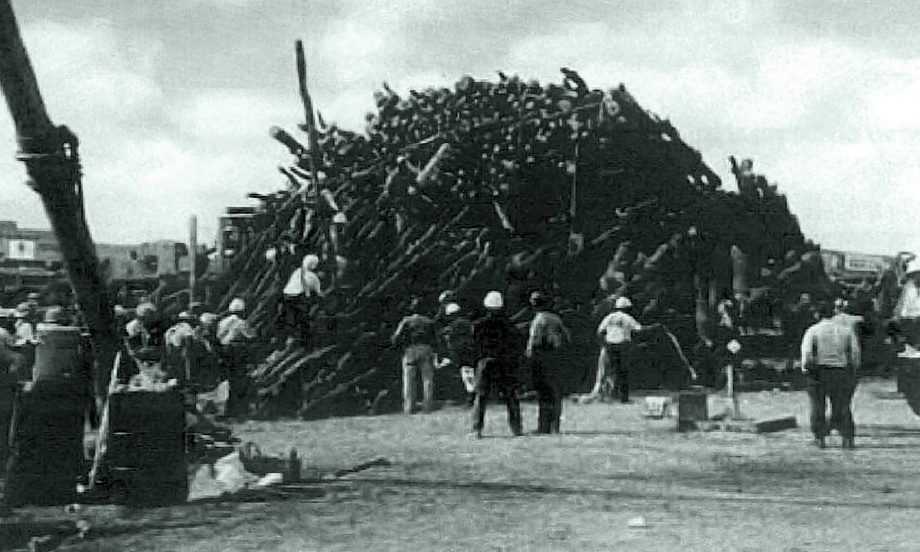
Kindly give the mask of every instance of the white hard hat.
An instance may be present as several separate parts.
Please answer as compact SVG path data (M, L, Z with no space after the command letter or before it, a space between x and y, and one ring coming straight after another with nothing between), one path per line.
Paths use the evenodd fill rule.
M483 303L484 307L488 309L499 309L504 306L502 294L497 291L491 291L486 294Z
M145 302L138 305L135 311L137 316L150 316L156 313L156 308L153 304L148 302Z
M917 258L910 261L907 265L905 270L905 274L909 274L913 273L920 272L920 258Z
M445 314L449 316L454 314L460 311L461 307L456 303L450 303L445 306Z
M346 215L342 212L337 212L333 217L332 222L336 224L345 224L347 223L347 219Z
M234 313L240 313L245 311L245 303L242 299L238 298L234 298L230 303L228 308L229 312Z
M314 254L309 254L304 257L302 263L303 268L307 270L312 270L316 269L319 265L320 261L318 256Z
M632 307L632 303L631 303L630 299L624 296L620 296L615 303L615 309L627 309Z

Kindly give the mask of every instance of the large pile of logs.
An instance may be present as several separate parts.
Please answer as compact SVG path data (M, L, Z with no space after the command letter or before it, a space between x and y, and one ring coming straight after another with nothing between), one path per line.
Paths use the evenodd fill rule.
M316 314L316 329L307 348L282 349L281 342L252 373L260 408L267 414L299 412L303 417L373 411L395 403L401 386L398 356L388 339L413 296L420 296L433 313L439 292L454 289L465 307L474 311L490 288L504 291L509 312L522 324L528 320L527 295L536 288L551 293L578 336L573 387L593 376L593 330L600 300L612 293L630 295L641 318L685 329L680 339L688 350L695 343L697 326L706 333L705 314L733 290L732 247L745 258L745 274L733 280L756 286L766 265L795 285L779 286L788 297L814 282L815 258L782 194L751 172L749 161L735 167L740 193L723 192L720 180L670 123L642 109L623 86L607 91L590 89L575 72L565 69L563 83L546 85L501 74L496 83L464 77L452 88L413 90L404 98L386 87L376 94L378 113L368 115L365 133L351 132L319 121L316 183L303 163L280 168L292 185L262 201L273 222L236 260L221 282L223 308L235 296L243 296L252 307L252 320L267 340L277 333L278 300L285 282L304 254L317 252L324 261L321 275L325 286L336 285ZM333 200L348 219L327 233L332 215L322 194Z

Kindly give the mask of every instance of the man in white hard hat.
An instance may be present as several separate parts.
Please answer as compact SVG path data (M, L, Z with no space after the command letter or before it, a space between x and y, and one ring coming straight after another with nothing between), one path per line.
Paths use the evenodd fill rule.
M125 327L127 351L133 357L137 358L137 353L142 350L147 350L156 349L157 344L154 334L154 323L157 312L156 308L152 303L144 302L137 306L135 312L135 316Z
M508 419L512 434L516 436L522 435L522 422L518 395L517 358L521 351L519 347L521 339L510 319L504 311L504 299L499 291L489 291L484 299L483 305L486 309L486 315L474 324L474 335L479 353L479 359L476 368L475 395L473 409L472 437L481 438L484 427L486 404L490 393L494 391L505 401L508 412Z
M616 300L614 312L609 314L602 320L597 329L597 333L601 341L606 362L599 362L599 368L595 385L592 395L598 395L605 379L605 372L612 373L614 379L613 392L621 403L629 403L629 383L630 357L632 346L632 334L642 330L643 326L629 314L632 304L629 298L622 296Z
M165 340L168 362L174 375L181 375L186 381L190 376L190 347L195 333L193 324L195 317L188 311L181 311L178 316L176 324L172 325L165 333Z
M410 314L402 319L391 337L391 344L404 349L401 363L403 375L403 413L412 414L416 395L417 380L420 375L422 382L422 407L425 412L432 412L434 405L435 348L438 341L434 320L427 316L420 314L420 300L414 297L409 306Z
M469 318L465 316L459 304L451 301L444 308L440 337L444 345L445 358L442 364L453 364L459 371L461 380L466 390L467 396L467 404L472 407L475 396L475 371L473 367L476 360L476 353L474 348L473 325Z
M283 291L283 298L288 328L292 338L288 343L297 342L305 345L309 333L310 323L309 319L311 310L316 301L324 297L320 280L315 271L319 267L320 259L316 254L308 254L303 257L301 266L292 273Z
M228 416L238 416L246 414L246 407L245 403L249 379L248 370L251 342L257 337L245 318L246 305L242 298L233 298L228 308L230 314L218 323L217 336L227 368L230 387L230 395L227 405Z

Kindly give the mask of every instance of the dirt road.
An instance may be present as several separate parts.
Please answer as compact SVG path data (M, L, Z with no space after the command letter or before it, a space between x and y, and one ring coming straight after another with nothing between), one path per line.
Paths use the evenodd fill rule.
M468 412L451 407L430 415L365 417L308 422L250 422L234 428L240 436L278 454L297 446L310 473L327 472L385 456L392 464L305 487L301 495L261 502L196 504L136 512L110 507L89 508L94 526L87 541L66 540L59 550L172 550L202 552L227 550L292 551L323 550L574 550L693 551L916 550L920 544L920 461L920 422L901 399L895 399L891 380L862 383L856 398L857 451L841 451L835 437L824 452L811 447L806 427L769 435L723 432L677 434L673 422L641 419L638 405L565 405L562 436L511 438L501 406L491 407L484 440L466 439ZM743 395L742 413L752 417L795 414L801 426L807 425L805 394L767 392ZM534 429L536 405L525 405L525 424ZM644 516L647 527L629 528L629 519ZM54 522L45 511L31 511L43 523Z

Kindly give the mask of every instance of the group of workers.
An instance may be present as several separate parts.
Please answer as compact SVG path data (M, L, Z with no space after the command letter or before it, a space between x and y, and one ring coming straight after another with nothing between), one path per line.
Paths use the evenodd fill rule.
M248 387L247 365L251 362L251 346L256 334L246 320L246 305L242 299L236 298L230 304L225 316L206 311L201 303L192 303L189 309L178 314L174 320L166 320L151 302L142 302L135 308L132 317L131 312L116 306L118 332L123 341L122 353L129 358L127 367L158 366L167 378L202 387L213 386L224 380L229 382L228 416L238 416L246 413L245 395ZM13 310L12 320L4 320L0 327L0 359L7 367L5 372L19 380L31 380L36 348L42 339L43 327L54 326L83 327L81 318L60 305L41 306L39 294L33 293Z
M483 433L487 399L496 394L506 404L511 432L516 436L524 434L518 394L523 381L522 373L529 372L531 386L538 396L539 410L536 434L559 433L564 393L572 388L565 366L567 350L572 343L572 333L557 313L552 312L552 300L540 291L533 292L529 299L534 313L525 336L519 336L516 327L505 311L504 296L498 291L489 291L483 299L484 315L474 321L457 302L455 293L448 291L440 295L438 312L432 317L420 313L420 299L411 302L411 313L401 320L391 338L392 345L402 347L403 411L408 414L414 411L418 378L422 380L422 410L433 410L435 370L451 366L459 369L472 406L471 435L479 439ZM623 403L629 402L629 371L633 333L654 328L661 325L644 326L628 313L633 305L627 297L620 297L615 304L613 312L604 317L597 329L597 337L601 344L596 381L591 396L597 397L611 374L616 397Z
M179 313L174 324L168 327L159 319L156 307L150 302L141 303L135 310L134 318L125 324L122 334L126 353L140 364L147 362L157 362L167 367L170 375L183 382L208 388L225 379L229 384L229 398L227 402L227 415L232 416L244 415L246 411L245 397L248 385L247 367L251 359L251 345L256 336L254 331L246 319L246 304L241 298L235 298L230 302L227 314L221 317L211 312L203 312L201 303L193 303L188 310Z
M419 298L412 300L410 314L401 320L391 338L392 345L402 348L403 410L407 415L414 411L417 395L417 379L422 381L422 409L429 413L434 407L434 375L436 370L451 366L459 369L472 406L471 437L482 438L487 399L495 394L506 404L511 431L516 437L524 433L518 396L521 384L520 359L524 357L539 404L537 434L559 433L562 408L563 390L569 388L563 366L567 348L573 342L570 331L558 314L552 312L552 301L538 290L529 296L534 312L524 343L519 338L514 324L505 312L503 295L497 291L488 291L483 300L485 315L473 321L457 302L455 293L447 291L440 296L438 312L432 316L421 314ZM861 353L856 318L845 312L846 303L842 299L831 303L815 303L809 319L801 326L801 369L807 380L807 392L810 402L810 422L815 444L823 449L830 431L837 429L845 449L855 449L855 428L851 407L861 363ZM651 330L662 325L641 325L629 312L632 305L627 297L615 299L613 312L606 315L597 328L600 350L595 384L588 398L597 397L612 375L614 396L622 403L629 403L630 357L634 333ZM737 355L737 350L730 341L728 349ZM830 420L826 413L828 400L831 407Z

